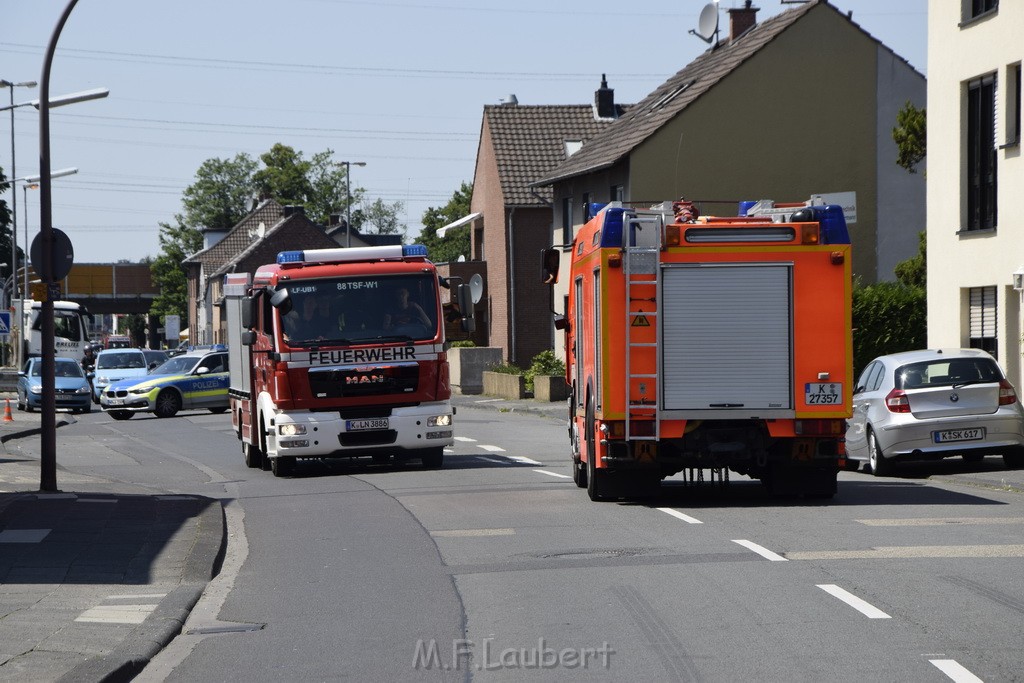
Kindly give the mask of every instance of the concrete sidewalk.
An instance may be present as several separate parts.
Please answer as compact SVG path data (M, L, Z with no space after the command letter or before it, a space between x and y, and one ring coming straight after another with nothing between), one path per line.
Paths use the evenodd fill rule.
M55 681L129 680L178 633L190 611L219 568L225 541L225 523L220 501L200 496L163 495L150 489L79 474L58 468L59 493L40 493L40 413L16 411L11 400L13 420L0 422L0 681ZM57 429L64 429L76 419L68 413L57 413ZM7 406L0 393L0 412Z

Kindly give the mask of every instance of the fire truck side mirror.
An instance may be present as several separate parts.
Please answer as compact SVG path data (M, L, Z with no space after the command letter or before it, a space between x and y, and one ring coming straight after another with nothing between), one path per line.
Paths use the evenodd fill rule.
M467 284L459 284L457 290L457 299L460 311L462 313L461 324L464 331L470 333L475 332L475 315L472 288Z
M552 285L557 283L560 260L561 256L558 249L552 248L548 248L541 251L541 278L543 284Z
M267 289L271 293L270 302L271 306L277 309L281 315L287 315L292 309L292 303L287 288L277 289Z
M255 331L247 330L242 332L240 337L240 341L243 346L251 346L255 343L256 335Z
M256 319L256 306L257 296L249 296L242 299L241 312L241 324L243 328L249 330L255 326L254 322Z

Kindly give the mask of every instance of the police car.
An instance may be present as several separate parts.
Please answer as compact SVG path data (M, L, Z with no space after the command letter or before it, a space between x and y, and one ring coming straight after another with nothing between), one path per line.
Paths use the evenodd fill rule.
M209 349L192 351L169 359L145 376L121 380L108 385L99 397L102 410L118 420L130 419L136 412L153 412L159 417L171 417L181 410L207 409L214 413L221 413L229 409L227 392L229 383L227 348L221 344Z

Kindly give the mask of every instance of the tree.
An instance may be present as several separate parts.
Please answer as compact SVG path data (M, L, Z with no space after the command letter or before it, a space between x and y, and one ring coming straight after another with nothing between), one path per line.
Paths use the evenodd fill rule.
M400 200L389 205L379 198L366 208L359 211L358 220L354 212L353 217L353 224L359 226L360 231L370 234L400 234L404 237L406 233L406 226L402 224L398 214L405 208Z
M310 219L321 224L328 224L331 213L345 214L348 202L355 204L362 201L365 190L361 188L351 188L351 197L346 195L347 183L347 168L344 164L333 161L333 151L329 149L314 155L310 161L307 175L312 193L306 203L306 212Z
M12 218L6 201L0 198L0 263L7 262L6 266L0 267L0 283L4 282L14 271L16 264L9 263L11 258L12 235L17 226L12 225ZM0 193L10 189L14 193L13 183L8 183L4 170L0 166ZM16 256L19 262L23 259L24 251L19 246Z
M196 172L196 182L184 189L182 201L184 213L179 222L188 227L228 230L240 221L249 211L249 204L256 188L253 176L257 168L257 163L245 153L240 153L231 160L212 158L204 162Z
M897 164L911 173L916 173L916 166L926 157L926 108L918 109L908 100L897 114L897 124L891 132L898 149Z
M922 231L919 234L919 249L916 255L898 263L894 269L897 281L906 286L919 288L924 290L926 286L926 232Z
M298 205L305 206L311 198L312 188L309 178L311 163L304 160L301 152L297 152L291 147L278 143L260 157L265 166L252 176L258 190L262 195L272 197L283 205Z
M424 213L421 220L424 226L417 241L427 247L431 260L438 263L443 262L456 261L460 255L470 258L470 226L459 227L442 238L437 236L437 231L444 226L468 215L470 211L470 205L473 188L471 184L463 182L459 189L455 191L445 206L439 208L429 207Z
M187 281L182 262L189 256L199 251L203 244L201 232L197 229L186 225L182 216L176 215L176 225L161 223L159 236L162 252L152 263L152 278L159 287L160 293L154 300L150 310L151 315L159 316L162 324L167 314L178 315L185 319L187 312Z

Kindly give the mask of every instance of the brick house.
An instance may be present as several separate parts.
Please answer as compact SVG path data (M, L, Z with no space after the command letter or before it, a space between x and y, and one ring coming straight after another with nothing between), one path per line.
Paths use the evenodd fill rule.
M205 233L208 246L183 261L186 270L188 299L188 325L190 342L194 344L211 343L226 343L227 337L224 327L222 306L224 274L231 272L251 272L261 265L275 262L279 251L301 248L310 249L339 247L338 243L327 235L323 227L311 221L300 207L284 207L273 200L264 200L249 214L226 233Z
M537 353L552 348L550 292L539 280L539 252L549 245L552 220L552 195L549 188L532 189L528 184L562 162L615 120L625 108L614 104L614 92L603 79L593 105L520 105L513 95L505 104L484 106L474 178L470 215L447 227L456 228L466 224L471 231L471 258L477 261L486 261L485 316L477 325L486 325L489 345L502 348L504 359L525 368Z

